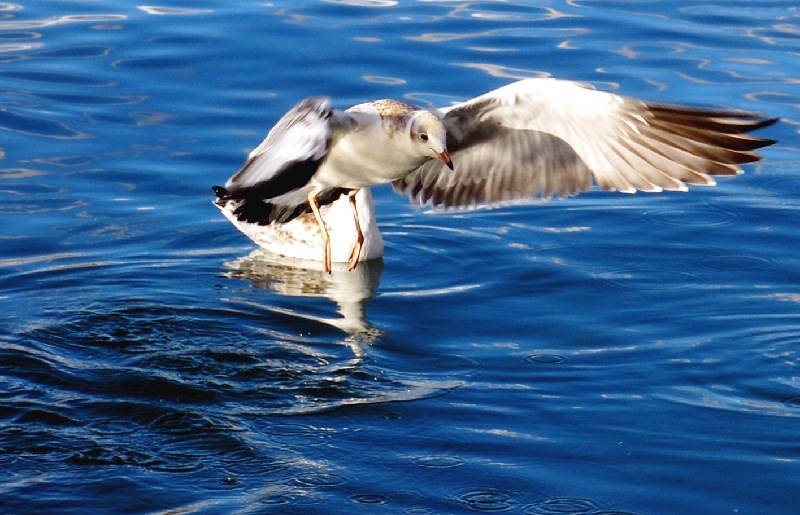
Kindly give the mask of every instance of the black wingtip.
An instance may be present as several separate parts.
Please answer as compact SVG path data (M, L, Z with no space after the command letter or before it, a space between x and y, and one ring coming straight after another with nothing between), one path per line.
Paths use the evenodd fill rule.
M762 121L758 128L763 128L771 126L776 123L782 120L779 116L774 118L767 118Z
M764 117L759 114L754 114L751 121L750 125L747 126L747 132L753 131L769 127L780 121L780 118L776 117L774 118L770 118Z
M214 185L212 188L218 199L223 200L229 198L230 194L229 191L224 188L220 186Z

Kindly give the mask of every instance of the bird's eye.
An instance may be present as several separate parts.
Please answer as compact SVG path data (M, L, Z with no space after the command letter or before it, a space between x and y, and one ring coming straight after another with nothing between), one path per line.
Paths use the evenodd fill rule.
M421 133L419 136L419 138L423 141L428 141L428 135L425 133Z

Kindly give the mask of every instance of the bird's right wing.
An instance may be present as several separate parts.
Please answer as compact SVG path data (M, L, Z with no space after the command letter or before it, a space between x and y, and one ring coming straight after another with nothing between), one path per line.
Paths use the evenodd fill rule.
M230 198L256 198L267 200L276 198L306 186L327 154L329 149L332 133L331 119L333 115L330 99L323 97L311 97L298 104L285 114L269 132L264 141L250 153L243 167L226 182L224 189ZM303 195L297 195L297 200L301 202Z

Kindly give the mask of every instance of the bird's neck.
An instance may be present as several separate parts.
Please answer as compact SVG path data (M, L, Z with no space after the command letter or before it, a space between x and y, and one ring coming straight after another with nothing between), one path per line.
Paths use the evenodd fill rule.
M344 132L332 141L331 148L317 178L319 182L332 187L362 188L391 182L411 172L428 159L415 153L409 138L403 130L387 132L378 124L364 125L362 130Z

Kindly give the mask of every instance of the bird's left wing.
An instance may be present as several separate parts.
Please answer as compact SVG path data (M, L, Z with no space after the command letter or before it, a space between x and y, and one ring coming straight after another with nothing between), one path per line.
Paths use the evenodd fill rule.
M776 121L748 112L707 110L654 104L591 89L576 83L551 79L530 79L513 83L473 99L442 110L448 133L447 145L456 170L452 172L436 161L430 160L410 174L392 183L395 189L424 205L443 206L470 206L537 197L567 196L591 189L594 182L604 189L631 193L639 191L685 190L687 184L714 184L711 175L731 175L741 172L737 165L761 159L755 150L775 141L747 135L749 131L767 126Z

